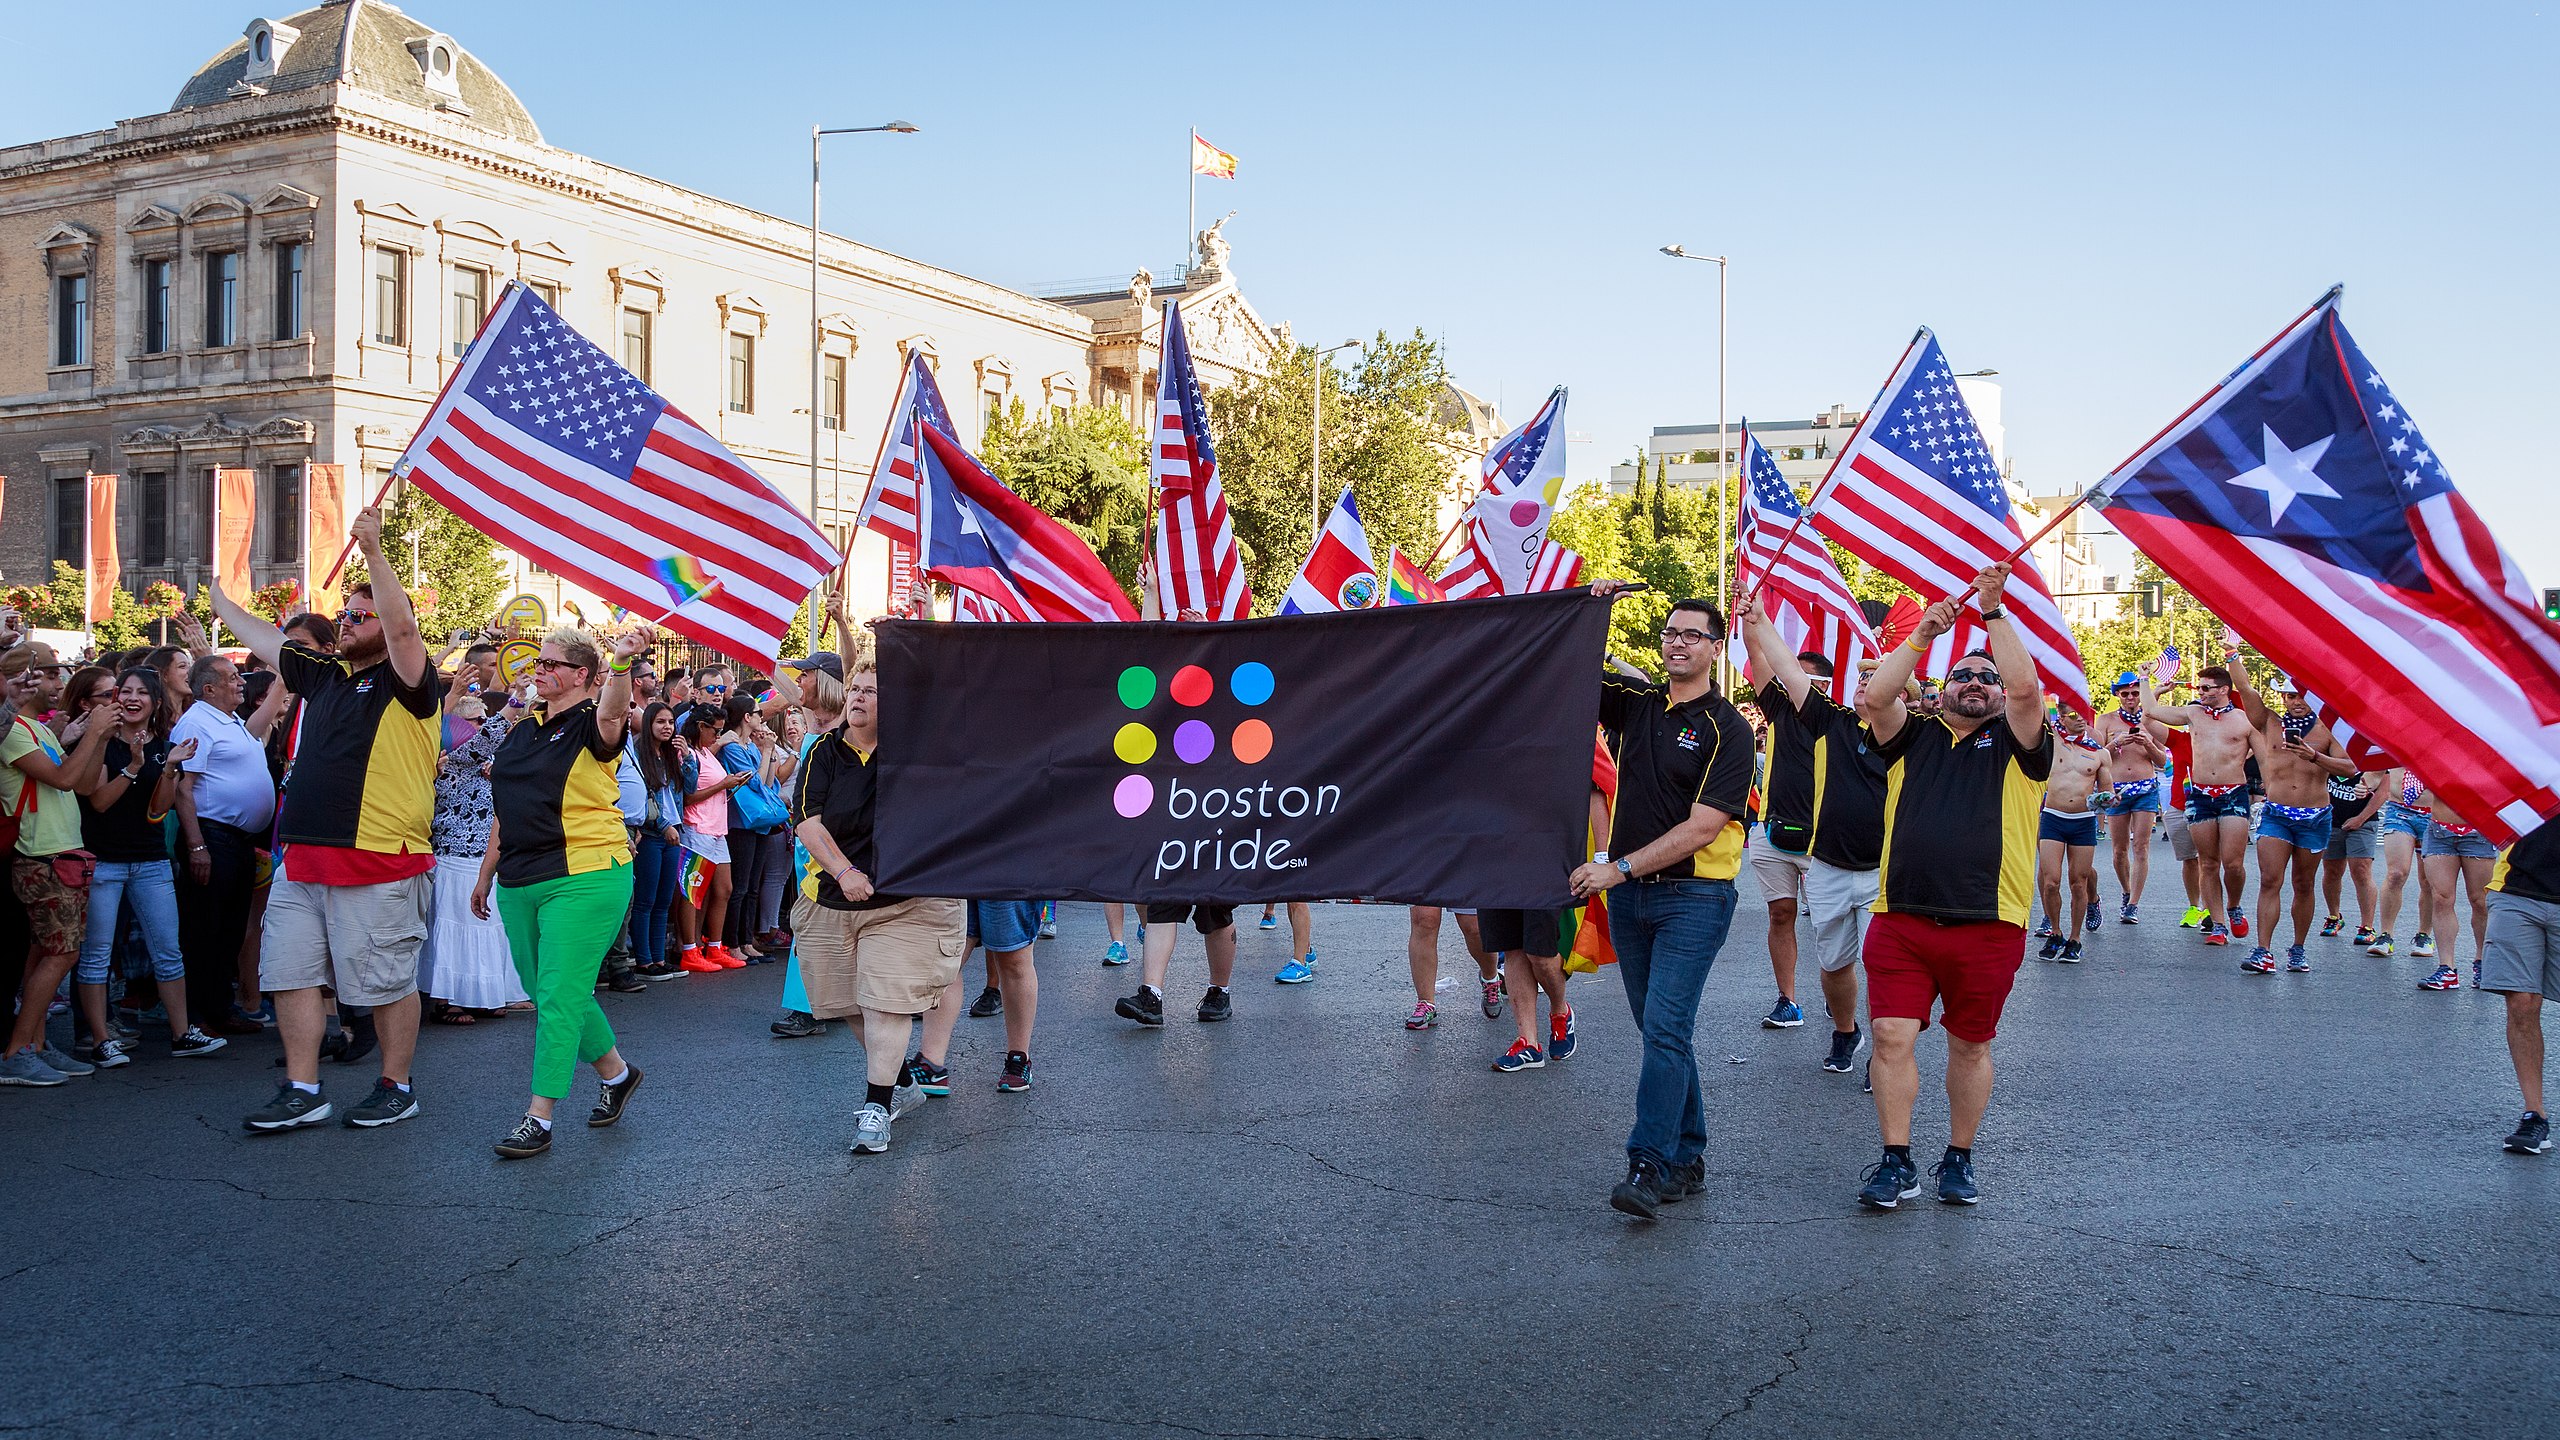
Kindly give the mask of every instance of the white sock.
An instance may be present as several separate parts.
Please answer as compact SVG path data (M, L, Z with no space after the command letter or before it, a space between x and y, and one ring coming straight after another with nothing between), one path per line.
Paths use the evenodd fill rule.
M528 1115L528 1118L534 1120L546 1133L553 1129L552 1122L549 1118Z
M603 1077L600 1072L600 1080L607 1086L618 1085L628 1078L630 1073L630 1068L627 1061L621 1073L611 1077Z
M321 1086L316 1083L308 1083L297 1081L288 1081L296 1090L309 1095L317 1095L321 1093Z

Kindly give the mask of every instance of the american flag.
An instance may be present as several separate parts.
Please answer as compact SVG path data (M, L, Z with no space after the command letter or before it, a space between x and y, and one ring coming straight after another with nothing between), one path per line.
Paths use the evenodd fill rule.
M1444 599L1465 599L1510 594L1486 553L1479 524L1471 520L1464 522L1460 547L1439 579ZM1545 540L1520 593L1569 588L1582 582L1583 560L1580 554L1552 540Z
M1157 591L1169 619L1194 609L1213 621L1249 618L1251 599L1217 469L1207 418L1207 404L1198 381L1177 301L1167 299L1164 309L1157 406L1158 426L1151 450L1151 481L1159 498L1156 562L1160 577Z
M669 617L667 627L702 644L771 666L799 602L842 561L818 529L770 484L672 405L577 332L528 288L511 284L394 469L480 530L613 604L652 615L664 609L666 592L651 567L670 556L690 556L722 584Z
M1858 557L1929 599L1963 592L1981 568L2008 558L2025 540L2012 515L2005 483L1933 334L1921 330L1854 435L1834 460L1810 523ZM2047 696L2093 718L2089 687L2071 632L2031 556L2018 555L2002 601L2027 647ZM1931 653L1930 673L1943 674L1953 658L1987 643L1976 612L1971 611Z
M1484 490L1506 494L1527 489L1552 504L1566 476L1567 437L1562 425L1568 389L1558 385L1527 422L1511 431L1488 450L1481 467Z
M2543 619L2520 573L2451 483L2440 456L2341 323L2334 290L2102 482L2098 492L2115 527L2288 674L2325 699L2333 731L2407 760L2454 812L2504 844L2560 809L2559 629Z
M912 574L914 552L920 547L919 518L921 506L914 427L920 422L957 441L957 433L922 349L910 351L899 389L888 415L871 482L856 523L885 535L902 554L893 553L893 577L901 557ZM904 591L893 590L893 604L904 604Z
M1765 447L1752 434L1747 420L1742 427L1744 479L1738 525L1744 572L1756 576L1779 634L1796 653L1816 652L1828 657L1834 670L1828 690L1835 701L1847 705L1856 690L1858 661L1881 656L1881 649L1859 605L1818 534L1797 522L1803 511L1792 488Z
M2398 762L2354 727L2336 708L2313 693L2304 691L2304 699L2320 723L2328 727L2348 757L2355 762L2359 771L2376 772L2397 768Z

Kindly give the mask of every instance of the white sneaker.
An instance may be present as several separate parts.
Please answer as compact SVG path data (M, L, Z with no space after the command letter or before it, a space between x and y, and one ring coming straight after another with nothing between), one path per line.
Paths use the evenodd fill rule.
M111 1037L90 1046L79 1047L87 1052L82 1057L100 1069L116 1068L130 1063L129 1051L133 1048L131 1042L123 1038Z
M903 1080L894 1087L889 1109L889 1115L892 1121L923 1105L929 1096L921 1087Z
M855 1136L850 1147L853 1153L884 1153L889 1146L892 1118L889 1109L875 1102L865 1104L857 1113Z
M44 1061L35 1050L31 1049L0 1056L0 1085L39 1087L57 1086L65 1083L65 1076Z

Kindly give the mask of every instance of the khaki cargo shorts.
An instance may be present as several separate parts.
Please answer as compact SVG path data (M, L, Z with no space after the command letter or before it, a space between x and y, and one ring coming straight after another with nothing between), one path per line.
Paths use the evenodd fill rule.
M362 885L322 885L276 877L271 884L260 955L260 989L269 993L333 985L341 1003L379 1007L416 992L420 951L430 929L434 877L431 872L394 881Z
M795 904L793 934L811 1014L820 1019L844 1017L866 1009L894 1015L920 1015L932 1008L943 991L958 981L967 940L965 903L955 899L912 898L869 910L835 910L804 897Z

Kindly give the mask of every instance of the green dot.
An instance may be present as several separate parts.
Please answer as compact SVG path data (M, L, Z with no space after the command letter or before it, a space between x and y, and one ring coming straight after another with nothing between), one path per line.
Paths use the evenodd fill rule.
M1122 672L1117 681L1117 692L1122 703L1129 709L1142 709L1155 698L1157 682L1152 670L1142 666L1132 666Z

